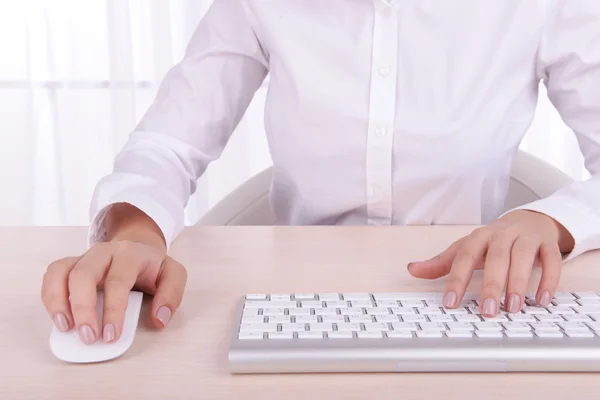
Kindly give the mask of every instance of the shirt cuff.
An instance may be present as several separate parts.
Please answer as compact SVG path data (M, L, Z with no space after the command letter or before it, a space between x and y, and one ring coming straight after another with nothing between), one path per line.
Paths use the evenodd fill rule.
M572 198L559 195L552 195L552 196L518 207L510 211L521 210L526 210L538 212L546 215L554 219L559 223L573 236L575 244L573 250L564 256L563 261L566 262L586 252L600 247L600 236L598 230L600 226L600 217L585 206L580 203L574 202Z
M183 208L178 206L176 201L163 192L162 194L154 190L144 190L138 187L115 192L114 187L123 185L115 185L114 176L109 176L98 184L90 209L90 223L87 242L89 246L106 240L107 234L105 226L105 218L112 205L119 203L127 203L137 208L143 212L155 222L163 234L168 252L172 243L184 228ZM174 213L173 211L181 208L181 212Z

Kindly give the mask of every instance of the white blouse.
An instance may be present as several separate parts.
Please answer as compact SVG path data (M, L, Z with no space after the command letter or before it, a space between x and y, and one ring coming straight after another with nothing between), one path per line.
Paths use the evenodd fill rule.
M271 203L279 224L487 224L500 215L507 190L512 159L534 116L540 79L545 81L550 98L566 123L575 131L592 178L565 188L552 196L522 207L548 214L564 225L577 240L572 257L600 245L600 0L215 0L194 34L184 59L168 73L154 102L115 161L114 171L98 183L91 206L90 241L103 240L103 217L112 203L129 202L147 213L161 228L169 245L184 227L184 208L207 164L218 158L258 87L269 74L265 127L274 164Z

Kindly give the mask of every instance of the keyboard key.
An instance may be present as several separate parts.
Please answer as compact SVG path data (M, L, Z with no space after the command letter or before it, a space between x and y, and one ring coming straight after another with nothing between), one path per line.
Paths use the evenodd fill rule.
M481 322L482 320L478 315L468 314L459 314L454 316L457 321L460 322Z
M539 315L535 315L536 319L541 322L564 322L565 320L561 315L553 314L537 314Z
M504 332L507 337L512 338L532 338L534 334L530 331L512 330L508 330Z
M565 322L557 324L564 330L567 331L588 331L589 329L587 325L583 323L579 322Z
M450 330L456 330L473 331L474 327L472 323L468 322L451 322L446 324Z
M297 315L299 316L295 316L295 319L296 323L309 323L314 322L314 323L318 322L317 316L315 315ZM324 318L327 317L337 317L341 318L342 323L343 321L343 317L341 316L324 316ZM327 320L327 321L324 320L324 322L335 322L337 321L331 321Z
M332 308L315 308L314 311L315 315L322 315L320 316L329 315L338 315L337 310L338 309Z
M554 295L554 299L560 300L564 299L567 300L571 299L575 299L575 297L569 292L556 292Z
M260 315L256 315L254 316L243 316L241 320L241 323L247 323L245 324L256 323L263 323L265 318L264 316Z
M340 300L340 297L338 293L320 293L319 292L318 297L321 301Z
M500 331L502 330L502 326L498 323L494 322L476 322L474 324L477 329L481 331Z
M424 305L422 301L420 300L401 300L400 303L402 307L423 307Z
M540 337L541 338L560 338L564 337L563 333L560 331L540 331L536 330L535 332L536 336Z
M343 308L339 308L340 313L343 315L365 315L362 308L352 307L341 307Z
M240 332L238 336L239 340L262 340L263 338L263 333L261 332L251 332L245 331L247 332Z
M291 332L272 332L268 334L268 338L271 339L293 339L293 333Z
M431 299L429 300L425 300L425 305L428 307L443 307L443 304L442 299Z
M575 306L579 306L579 302L578 304L575 300L557 300L552 303L556 305L557 306L563 306L568 307Z
M390 313L389 309L387 308L375 307L365 308L367 314L372 315L389 315Z
M389 327L387 323L365 323L364 326L366 331L375 331L380 332L389 330Z
M401 322L399 323L394 323L392 324L392 328L396 331L416 331L420 328L414 323Z
M270 297L271 301L289 301L291 297L291 295L289 294L271 294Z
M366 293L342 293L344 294L342 296L344 300L354 301L359 300L366 300L370 301L372 299L371 298L370 294Z
M581 307L574 308L574 310L581 314L594 315L600 314L600 307L596 306L579 306Z
M502 338L504 334L500 331L494 330L478 330L474 333L478 336L476 337L485 338Z
M350 331L331 331L327 333L328 338L333 339L349 339L353 338L353 333Z
M592 292L574 292L574 294L577 298L582 299L596 299L600 298L596 293Z
M575 338L588 338L595 337L594 333L588 330L589 331L582 331L584 330L578 331L579 330L573 331L568 330L564 332L568 337Z
M333 325L330 323L309 323L309 329L310 331L321 332L326 332L333 331Z
M429 331L445 331L447 326L443 323L430 322L426 322L424 323L420 323L420 326L422 330Z
M329 308L346 308L348 305L346 301L340 300L327 300L329 301L325 301L326 307Z
M267 298L267 294L249 294L245 296L246 300L266 300Z
M291 317L287 315L277 315L275 316L270 316L266 317L267 322L272 323L290 323L291 321Z
M360 324L356 323L337 323L337 330L340 331L360 331L361 329Z
M375 302L376 307L399 307L399 305L397 301L391 300L381 300Z
M451 330L445 332L446 336L450 338L472 338L472 332L467 330Z
M346 322L344 316L340 315L323 315L322 317L321 315L322 322L331 322L342 323ZM357 321L349 321L352 322L359 322Z
M240 327L240 332L276 332L277 330L277 324L271 323L264 323L260 324L241 324Z
M288 314L291 315L297 316L298 315L309 315L311 314L311 310L306 308L292 308L291 310L290 308Z
M305 331L305 324L301 323L283 323L282 326L282 331L285 332L296 332Z
M597 333L600 333L600 322L587 322L586 325Z
M303 332L299 332L298 334L298 338L301 339L322 339L323 337L322 333L321 332L309 331L305 331Z
M481 317L485 320L483 321L494 322L508 322L509 320L506 315L498 315L495 317L487 317L483 316Z
M575 311L570 307L562 305L558 305L560 306L548 306L547 309L551 314L560 315L570 315L575 314Z
M515 314L509 314L508 317L511 321L516 322L537 322L536 318L532 315L517 313Z
M441 314L439 315L428 315L429 320L432 322L455 322L455 320L451 315Z
M445 313L445 314L449 315L464 314L468 314L468 309L465 307L458 307L460 308L452 309L447 309L449 308L444 309Z
M580 305L585 306L600 306L600 296L599 298L591 299L578 299L577 301Z
M244 308L248 309L249 308L268 308L271 303L270 301L266 300L248 300L244 302Z
M403 322L428 322L426 316L422 315L404 315L402 316Z
M373 303L369 300L356 300L349 302L351 303L351 307L373 307Z
M422 315L438 314L442 314L442 311L440 307L419 307L418 309L417 307L417 312Z
M285 311L285 309L281 308L267 308L263 309L263 315L268 316L284 315Z
M536 331L558 331L560 330L560 326L555 323L551 322L533 322L529 325Z
M369 331L362 331L357 333L358 338L363 339L378 339L382 338L382 334L381 332Z
M414 308L404 307L391 307L390 309L393 314L398 315L412 315L416 314L416 310Z
M547 314L548 312L545 308L539 307L538 307L527 306L523 307L523 312L526 314L532 315L539 314Z
M393 315L378 315L374 317L376 321L376 322L385 323L390 323L399 322L399 320L397 316ZM365 322L369 322L371 321L367 321Z
M565 315L564 318L567 322L589 322L593 321L591 317L583 314L575 314L571 315Z
M302 308L310 309L313 308L322 308L323 306L321 301L311 300L304 300L300 302Z
M413 335L411 331L388 331L384 334L386 334L388 338L396 338L409 339L413 337Z
M507 331L523 331L527 332L531 331L532 327L529 324L521 322L506 322L502 324Z
M421 330L416 332L417 337L422 338L439 338L443 337L442 331L438 331L434 330L434 331Z
M348 318L350 323L368 323L373 322L373 320L371 316L367 315L349 315ZM384 321L379 321L382 322Z
M313 293L297 293L293 295L296 300L311 300L315 299L315 294Z
M259 315L259 309L257 308L245 308L243 311L243 317L251 316L255 316Z

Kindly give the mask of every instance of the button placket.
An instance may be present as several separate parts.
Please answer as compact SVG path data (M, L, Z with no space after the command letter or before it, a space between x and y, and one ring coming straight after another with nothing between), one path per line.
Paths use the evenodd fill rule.
M370 109L367 144L366 165L366 189L368 221L372 224L390 224L392 216L392 161L393 143L396 102L398 36L398 20L395 16L396 8L388 1L377 1L375 5L372 60L371 68Z

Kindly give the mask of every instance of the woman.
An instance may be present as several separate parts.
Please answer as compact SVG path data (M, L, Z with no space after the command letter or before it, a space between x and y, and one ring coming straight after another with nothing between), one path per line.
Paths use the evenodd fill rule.
M476 0L308 0L302 1L216 0L196 30L184 59L165 78L156 99L115 162L114 172L99 182L93 201L89 251L81 256L62 259L49 266L42 288L44 304L59 330L77 328L83 342L114 341L120 336L128 292L133 286L154 295L152 314L156 326L166 326L181 301L186 280L186 269L165 253L182 228L184 207L208 164L219 156L259 85L271 75L264 122L274 163L272 206L280 224L480 224L484 227L459 240L435 258L408 265L412 276L429 279L447 276L444 305L450 308L458 306L474 269L485 269L480 301L482 315L495 316L504 300L507 311L520 311L534 259L540 258L543 270L536 301L548 305L558 284L562 261L600 247L600 3L595 0L480 1ZM575 130L592 179L565 188L552 196L500 215L513 156L533 117L541 79L566 123ZM101 326L95 319L96 286L103 281L106 305Z

